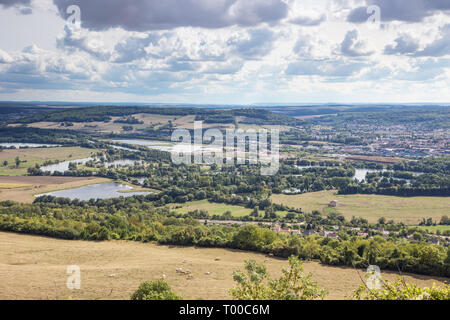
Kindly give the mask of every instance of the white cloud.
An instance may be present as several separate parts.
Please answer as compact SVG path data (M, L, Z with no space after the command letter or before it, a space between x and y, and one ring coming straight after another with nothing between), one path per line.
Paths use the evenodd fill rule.
M25 100L33 100L38 97L61 100L80 98L72 93L82 94L88 99L182 102L247 103L259 101L364 100L367 93L367 100L378 98L400 100L414 87L427 88L422 93L424 99L450 81L449 63L450 23L446 2L436 1L414 0L404 13L396 9L403 1L367 0L263 0L172 0L164 1L142 0L102 0L98 2L85 0L21 1L33 14L21 15L13 5L0 2L0 27L7 27L10 33L0 35L0 85L3 97L13 99L31 95ZM366 5L380 4L383 23L380 29L372 30L364 22L368 14L357 16ZM82 29L64 27L65 8L68 3L81 5ZM36 36L40 25L45 29L45 38ZM419 12L418 7L426 8L424 12ZM103 3L107 6L99 8L98 3ZM443 93L439 99L449 98Z
M13 60L11 56L6 52L0 49L0 63L6 64L7 63L11 63Z

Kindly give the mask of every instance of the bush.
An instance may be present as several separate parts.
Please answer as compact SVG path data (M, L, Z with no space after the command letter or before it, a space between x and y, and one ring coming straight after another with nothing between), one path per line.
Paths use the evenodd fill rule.
M319 288L317 284L312 280L310 274L305 274L303 268L301 261L297 257L291 256L289 259L289 269L282 269L283 276L275 280L267 280L268 276L266 266L262 264L257 264L254 260L246 261L246 267L247 274L237 271L233 272L233 278L238 283L238 287L231 289L230 292L234 300L307 300L322 299L326 296L326 291Z
M356 300L450 300L450 286L446 284L438 288L434 283L432 288L421 288L414 284L405 282L402 278L398 278L397 282L391 283L388 281L382 281L382 287L379 289L370 289L364 284L359 287L354 293L353 295Z
M133 293L130 300L182 300L182 297L174 293L167 282L163 280L156 280L158 281L146 282L142 283L138 289L138 290Z

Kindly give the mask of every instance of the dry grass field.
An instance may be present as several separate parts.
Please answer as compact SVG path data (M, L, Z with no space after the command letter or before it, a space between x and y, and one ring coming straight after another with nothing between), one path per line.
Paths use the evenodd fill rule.
M35 195L50 192L80 187L87 185L107 182L111 182L108 179L91 177L59 177L45 176L41 177L27 176L0 176L0 201L10 200L25 203L30 203L34 201ZM7 188L8 185L13 187Z
M310 212L313 210L318 210L324 213L328 213L328 204L333 200L337 200L339 204L335 211L344 215L349 220L352 216L365 218L370 222L376 222L381 217L412 225L418 224L425 217L431 217L435 220L439 221L442 216L450 213L450 197L404 197L373 195L337 195L335 191L322 191L320 192L309 193L298 195L273 195L272 199L274 203L280 203L297 208L301 208L306 212Z
M16 176L25 175L28 168L33 167L37 164L41 164L48 160L55 160L64 161L80 159L89 157L95 150L79 147L56 147L54 148L37 148L15 149L6 149L0 152L0 175ZM17 167L15 166L15 157L19 157L21 164ZM2 165L4 161L8 162L7 166Z
M119 134L124 132L122 127L126 124L118 123L114 123L115 120L124 119L128 117L111 117L111 121L107 122L98 121L96 122L89 122L73 123L73 126L69 127L63 127L60 122L37 122L26 125L30 127L45 129L57 129L72 130L88 132L114 133ZM166 125L171 121L175 128L186 129L193 129L194 127L195 116L170 116L153 114L140 113L131 115L143 123L141 124L132 124L133 130L135 132L146 129L150 126L156 128ZM234 128L234 124L208 123L210 124L203 123L203 128L221 128L225 129L230 128ZM9 126L15 126L13 124Z
M287 261L259 254L233 250L186 247L172 247L124 241L92 242L59 240L49 238L0 232L0 299L128 299L141 282L148 280L157 280L164 274L174 290L186 299L231 299L227 291L234 286L232 271L243 268L244 260L253 259L259 262L265 262L272 277L280 276L282 267L287 266ZM351 294L361 283L360 276L364 272L349 268L323 266L316 262L304 262L305 270L311 273L320 286L329 290L328 299L342 299L349 298ZM81 290L70 290L66 288L67 272L68 265L78 265L81 270ZM414 282L423 287L442 282L449 279L412 275L404 275L406 280ZM194 276L190 281L186 276L175 273L177 268L189 269ZM398 276L394 273L381 272L384 279L393 280Z

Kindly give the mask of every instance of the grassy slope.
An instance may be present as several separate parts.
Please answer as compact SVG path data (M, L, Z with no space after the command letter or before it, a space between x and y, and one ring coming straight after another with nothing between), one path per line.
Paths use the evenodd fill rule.
M70 241L0 232L0 299L129 299L130 295L143 281L160 279L163 273L175 291L187 299L231 299L227 291L235 285L232 276L232 270L242 269L245 260L253 259L261 263L265 262L272 277L280 276L281 267L288 265L286 260L267 257L261 254L232 250L204 248L158 246L153 244L121 241L97 242ZM322 266L316 262L304 262L305 271L311 273L320 286L329 290L328 299L345 299L362 283L356 269L326 266ZM81 269L81 290L70 291L66 287L68 265L78 265ZM449 280L415 275L405 275L406 280L414 282L421 286L431 286L433 282ZM189 280L186 276L177 274L175 269L180 268L192 270L193 279ZM382 272L382 277L389 280L395 278L397 274ZM364 270L358 272L363 276Z

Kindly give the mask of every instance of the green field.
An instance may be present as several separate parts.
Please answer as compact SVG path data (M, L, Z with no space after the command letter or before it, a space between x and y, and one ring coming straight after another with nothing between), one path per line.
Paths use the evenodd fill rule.
M213 203L206 200L202 200L198 201L194 201L190 202L180 205L171 205L170 207L174 209L177 213L186 214L191 211L198 210L203 210L207 211L211 215L221 215L227 211L230 211L233 217L243 217L249 215L252 211L252 209L246 208L241 206L231 205L220 203ZM277 212L277 216L283 216L287 213L281 211ZM260 215L265 213L262 211L260 211Z
M375 222L382 217L411 225L416 225L424 218L430 217L439 222L441 216L448 214L450 210L450 197L404 197L373 195L337 195L335 191L322 191L320 192L308 193L300 195L273 195L271 199L275 203L282 204L301 209L306 212L311 212L314 210L318 210L325 214L329 212L328 204L333 200L338 200L338 208L330 210L336 211L351 220L352 216L365 218L370 222Z
M439 230L442 233L446 231L449 231L450 233L450 225L437 225L435 226L418 226L418 228L425 230L429 231L427 232L435 233Z
M0 152L0 175L19 176L26 174L28 168L33 167L37 164L41 165L46 161L50 160L54 161L57 160L62 161L75 160L89 157L96 150L78 147L56 147L54 148L38 148L16 149L7 149ZM15 160L17 156L21 161L20 165L16 168ZM4 161L9 162L5 167Z

